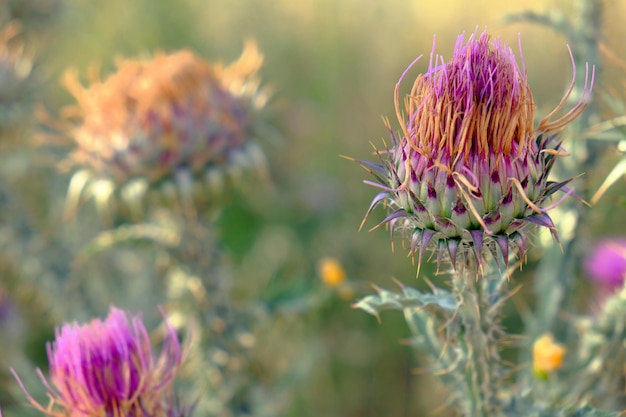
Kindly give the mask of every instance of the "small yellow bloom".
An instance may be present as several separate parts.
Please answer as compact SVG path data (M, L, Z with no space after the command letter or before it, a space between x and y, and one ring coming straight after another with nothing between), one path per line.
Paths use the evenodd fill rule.
M533 369L536 375L541 378L546 378L550 372L560 369L563 363L564 357L566 353L566 348L562 345L554 341L552 334L546 333L535 341L533 347Z
M346 277L345 271L341 265L336 259L330 257L326 257L319 260L317 267L319 276L321 279L324 285L330 288L336 288L345 281Z

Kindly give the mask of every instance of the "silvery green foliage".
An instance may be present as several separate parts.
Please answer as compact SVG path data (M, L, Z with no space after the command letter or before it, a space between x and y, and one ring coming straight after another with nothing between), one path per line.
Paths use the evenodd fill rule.
M567 377L563 377L562 395L572 398L581 398L593 404L610 409L623 409L626 403L625 386L626 352L626 288L606 299L595 316L581 316L576 322L576 335L579 339L575 352L575 364L569 372ZM566 381L575 378L576 383L571 386Z
M452 313L456 308L456 303L452 294L446 290L434 287L432 293L426 293L411 287L400 284L401 293L396 293L385 289L377 288L377 294L367 296L358 301L353 307L359 308L375 316L380 320L379 313L385 310L403 310L407 308L432 308L443 312Z
M535 404L532 401L528 400L513 401L504 408L503 413L508 417L618 417L624 415L621 413L602 411L589 406L558 408L547 407Z
M577 361L580 365L564 371L563 375L553 375L549 382L537 377L516 385L510 383L514 371L500 362L499 351L506 337L499 323L502 317L501 306L509 298L508 275L495 269L479 279L460 270L453 273L450 291L433 285L427 292L402 285L399 292L377 289L377 294L366 296L353 305L379 318L380 313L387 310L401 310L411 332L410 344L430 359L429 369L451 390L449 407L457 409L465 416L533 416L537 417L550 416L620 416L619 412L602 411L586 404L598 405L611 409L619 408L619 399L623 400L623 372L626 355L624 344L626 333L626 290L608 301L598 319L592 321L588 319L580 323L586 330L580 343Z
M401 294L379 289L377 294L362 299L354 305L376 316L381 312L390 309L401 310L411 331L411 344L431 358L430 369L451 389L450 405L468 416L497 415L509 393L502 389L508 372L501 363L499 355L503 333L499 324L501 306L507 297L506 274L492 271L477 280L474 272L477 264L469 257L453 274L450 291L433 285L430 292L424 292L408 287L401 287Z

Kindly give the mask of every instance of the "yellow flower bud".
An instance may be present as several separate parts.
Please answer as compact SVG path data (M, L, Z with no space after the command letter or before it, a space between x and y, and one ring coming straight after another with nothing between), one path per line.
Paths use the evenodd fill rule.
M564 357L566 353L566 348L562 345L554 341L552 334L546 333L536 340L533 345L533 370L537 376L544 379L547 378L548 374L561 368L563 363Z
M320 259L317 266L318 274L322 281L324 285L330 288L336 288L345 281L346 277L345 271L339 262L334 258L328 257Z

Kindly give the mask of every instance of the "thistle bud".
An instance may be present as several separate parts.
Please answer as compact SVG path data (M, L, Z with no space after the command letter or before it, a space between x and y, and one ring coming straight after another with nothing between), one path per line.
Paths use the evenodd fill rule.
M157 194L155 201L181 203L185 208L214 203L226 181L239 179L242 172L252 172L262 175L265 168L264 154L253 140L254 111L263 105L265 98L258 90L259 84L256 74L263 60L254 43L249 43L238 61L226 67L205 62L189 51L157 55L149 61L124 60L118 63L118 71L103 82L94 79L88 88L81 87L75 73L68 73L64 82L79 102L73 113L78 114L78 120L73 122L69 132L76 146L70 157L71 164L83 168L74 175L68 194L68 209L71 215L86 190L102 205L116 197L132 209L149 193Z
M564 116L553 121L553 115L561 109L572 90L572 86L557 108L534 127L535 104L524 69L520 69L510 48L484 32L479 35L475 33L465 42L464 35L459 36L451 60L447 62L433 51L427 72L417 77L410 92L401 106L400 85L408 70L402 76L395 89L395 107L401 130L396 135L387 122L391 137L391 147L377 152L383 164L360 163L377 178L378 183L366 182L383 190L374 199L367 213L382 202L392 211L380 224L389 224L392 231L399 230L410 243L410 253L419 255L419 262L426 248L434 248L439 259L447 256L455 267L458 255L474 252L477 260L481 263L483 247L487 247L508 261L511 244L517 247L522 258L527 248L527 225L536 224L547 227L556 236L554 225L548 214L550 197L559 189L571 193L566 187L567 181L556 183L547 179L556 158L564 154L556 135L583 111L589 99L593 77L587 74L580 102Z

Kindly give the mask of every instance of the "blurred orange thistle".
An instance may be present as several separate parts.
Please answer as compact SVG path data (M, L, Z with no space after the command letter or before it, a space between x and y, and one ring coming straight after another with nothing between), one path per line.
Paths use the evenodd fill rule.
M213 190L205 187L221 188L230 171L264 171L265 164L264 154L252 140L253 133L254 111L263 106L266 97L259 89L259 81L256 74L263 60L254 42L248 42L238 61L227 66L205 62L187 50L169 54L158 54L148 61L122 60L117 63L118 71L102 82L95 76L88 87L81 86L75 71L66 72L64 83L79 103L66 114L71 122L70 134L76 146L69 159L70 164L86 168L74 175L68 194L68 210L73 211L83 193L88 189L98 202L107 202L117 187L139 190L134 197L141 200L146 192L165 182L172 182L183 203L190 203L199 195L210 195ZM132 192L121 193L127 197Z

